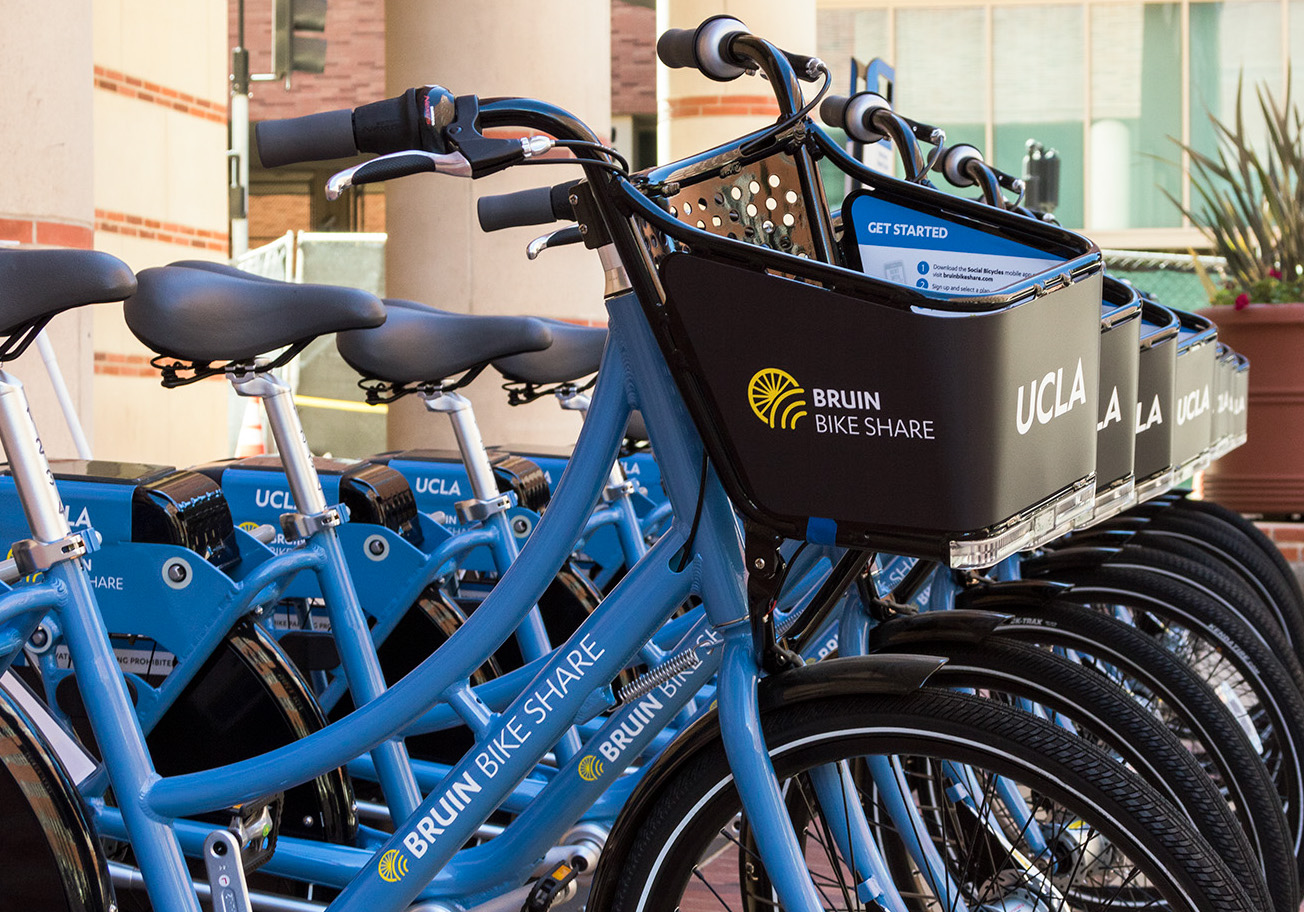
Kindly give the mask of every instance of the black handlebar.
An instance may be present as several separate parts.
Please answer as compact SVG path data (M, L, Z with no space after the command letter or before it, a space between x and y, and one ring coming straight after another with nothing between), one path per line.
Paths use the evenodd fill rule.
M549 187L535 188L510 193L484 196L477 201L477 213L481 229L487 232L512 227L547 224L558 220L574 220L574 215L570 201L571 190L578 181L572 180Z

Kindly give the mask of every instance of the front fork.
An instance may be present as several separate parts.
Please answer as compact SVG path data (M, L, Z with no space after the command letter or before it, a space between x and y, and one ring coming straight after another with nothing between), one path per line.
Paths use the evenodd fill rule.
M778 537L747 522L745 553L749 624L738 623L724 630L725 643L717 696L723 743L760 856L781 905L795 912L815 912L823 907L809 873L802 842L797 836L762 733L757 687L763 670L775 673L800 665L802 660L779 645L774 635L774 609L785 572ZM843 762L814 768L810 774L822 820L829 826L835 844L855 876L860 900L894 912L905 912L899 897L891 889L887 869L875 842L858 793L854 790L849 770Z

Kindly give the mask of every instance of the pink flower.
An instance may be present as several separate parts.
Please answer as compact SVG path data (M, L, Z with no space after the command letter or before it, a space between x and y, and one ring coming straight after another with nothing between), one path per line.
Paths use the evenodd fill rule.
M1282 280L1282 273L1275 268L1270 268L1268 271L1269 276L1274 279Z
M1234 310L1242 310L1249 306L1250 300L1248 293L1243 292L1235 298L1234 305Z

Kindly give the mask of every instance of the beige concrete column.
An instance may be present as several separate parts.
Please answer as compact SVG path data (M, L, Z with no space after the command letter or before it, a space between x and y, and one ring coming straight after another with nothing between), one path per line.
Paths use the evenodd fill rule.
M779 111L768 83L757 76L743 76L730 82L716 82L689 68L671 70L658 64L658 149L660 161L670 161L708 148L773 122ZM670 28L695 29L704 19L721 14L739 18L751 32L795 53L815 54L815 0L661 0L657 3L658 35Z
M425 175L398 180L387 186L387 293L453 311L483 314L529 314L589 322L604 321L601 270L594 254L578 246L549 251L532 263L525 257L525 244L549 228L518 228L485 235L474 220L477 196L553 184L579 175L579 169L565 164L517 168L479 181ZM393 96L412 86L435 83L459 94L533 96L570 110L603 137L610 133L610 0L545 0L524 4L510 0L487 0L466 4L437 4L422 0L386 0L386 94ZM508 407L497 376L488 373L469 388L486 443L572 443L577 429L576 418L543 401L515 409ZM452 445L446 418L426 414L419 402L404 400L389 410L389 443L394 447Z
M225 261L228 254L227 135L228 89L227 0L93 0L94 40L93 114L95 123L94 202L96 248L117 255L136 271L186 258ZM94 307L96 457L184 466L229 455L227 383L219 376L171 391L162 388L149 351L128 330L118 305Z
M94 222L92 88L93 84L91 0L54 0L40 4L5 4L6 52L0 64L0 79L6 87L0 94L0 121L7 125L0 133L0 161L4 161L9 178L0 183L0 241L91 248ZM89 312L85 308L57 317L48 329L71 393L86 425L90 424L92 353ZM47 452L54 456L75 456L72 443L35 348L11 365L12 372L24 381Z

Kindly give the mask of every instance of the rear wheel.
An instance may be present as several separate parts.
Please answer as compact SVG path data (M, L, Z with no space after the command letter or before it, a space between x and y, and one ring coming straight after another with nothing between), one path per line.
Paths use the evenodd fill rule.
M92 835L78 793L60 763L9 697L0 689L0 821L0 912L30 912L34 910L66 910L70 912L106 912L114 908L114 895L100 843Z

